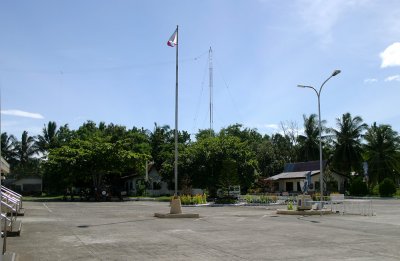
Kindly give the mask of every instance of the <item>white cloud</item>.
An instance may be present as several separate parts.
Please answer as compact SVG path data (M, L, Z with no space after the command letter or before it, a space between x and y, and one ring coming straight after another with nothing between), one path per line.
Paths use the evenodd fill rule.
M307 28L313 31L321 36L321 40L323 44L328 44L332 42L333 38L332 34L332 30L336 25L345 12L347 12L353 8L358 8L366 3L365 1L335 0L331 1L323 0L298 0L298 9L300 17L303 19Z
M244 123L244 126L249 128L253 128L257 129L258 132L262 134L270 134L279 132L280 127L276 124L260 123L254 123L246 122L248 123Z
M383 81L387 82L394 81L400 81L400 75L392 75L394 76L390 76L384 79L386 80Z
M381 67L382 68L393 66L400 66L400 42L395 42L387 47L381 54L380 52L380 56L382 60Z
M279 128L280 127L276 124L265 124L264 127L268 129L278 130Z
M378 81L378 79L374 78L366 78L368 79L364 79L364 83L368 84L369 83L379 82Z
M16 110L3 110L2 109L1 114L13 116L23 117L37 119L45 119L43 118L45 117L38 113L24 112L26 111Z

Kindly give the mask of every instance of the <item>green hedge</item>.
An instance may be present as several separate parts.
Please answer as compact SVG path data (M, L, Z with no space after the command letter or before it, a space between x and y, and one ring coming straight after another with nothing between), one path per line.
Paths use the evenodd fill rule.
M396 186L392 179L386 178L379 184L379 190L380 196L385 197L392 197L396 192Z

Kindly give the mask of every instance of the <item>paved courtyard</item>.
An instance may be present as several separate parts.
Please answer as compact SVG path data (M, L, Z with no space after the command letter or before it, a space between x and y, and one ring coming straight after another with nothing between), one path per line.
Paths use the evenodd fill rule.
M105 202L101 203L87 202L24 202L25 216L20 218L23 224L20 237L8 238L7 250L17 253L20 260L188 260L375 260L400 260L400 200L374 200L373 205L376 216L340 215L312 216L287 216L277 215L274 207L183 207L184 213L200 213L200 219L160 219L153 217L155 212L169 212L169 203L136 201L126 202Z

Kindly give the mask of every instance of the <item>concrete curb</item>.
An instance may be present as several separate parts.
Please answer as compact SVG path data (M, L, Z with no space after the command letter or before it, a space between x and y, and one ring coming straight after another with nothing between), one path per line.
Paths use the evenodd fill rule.
M296 210L278 209L277 210L276 214L289 215L320 215L335 214L330 210L303 210L305 211L297 210Z

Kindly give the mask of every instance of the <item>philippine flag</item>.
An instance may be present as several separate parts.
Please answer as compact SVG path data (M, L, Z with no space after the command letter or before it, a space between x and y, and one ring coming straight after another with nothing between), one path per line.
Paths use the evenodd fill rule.
M167 43L168 46L173 47L178 44L177 41L177 29L176 29L169 39Z

